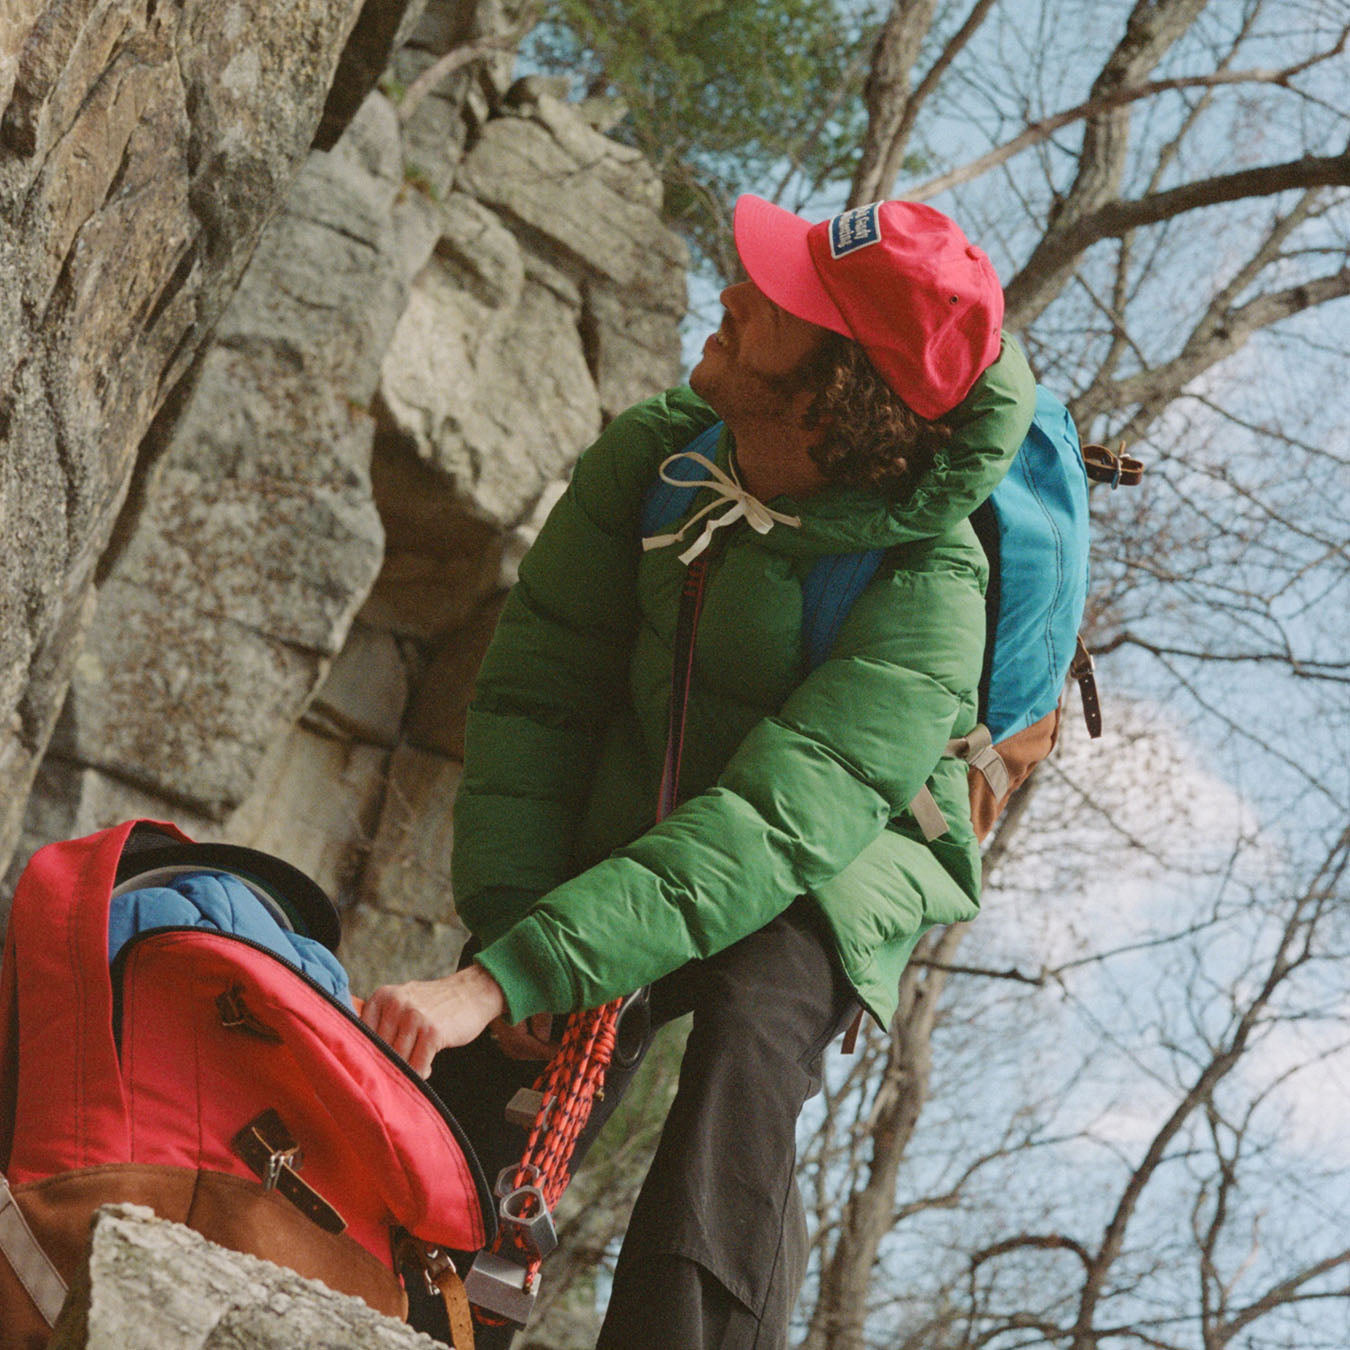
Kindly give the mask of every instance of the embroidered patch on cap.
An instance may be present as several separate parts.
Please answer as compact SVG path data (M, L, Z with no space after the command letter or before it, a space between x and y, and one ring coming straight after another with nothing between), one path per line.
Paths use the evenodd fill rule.
M880 241L879 210L880 202L869 205L851 209L836 216L829 221L829 237L832 256L838 259L858 249Z

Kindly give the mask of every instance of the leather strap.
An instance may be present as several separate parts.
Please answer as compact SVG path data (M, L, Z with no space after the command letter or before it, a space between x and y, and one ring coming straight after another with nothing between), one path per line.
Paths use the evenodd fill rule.
M1088 444L1081 447L1087 476L1094 481L1108 483L1113 487L1122 485L1131 486L1140 483L1144 469L1142 462L1125 454L1125 445L1122 441L1119 450L1114 451L1101 444Z
M447 1266L446 1270L436 1277L435 1282L443 1300L450 1329L453 1350L474 1350L475 1340L472 1312L463 1283L452 1266Z
M7 1260L48 1326L54 1324L64 1302L67 1290L65 1282L33 1234L4 1176L0 1173L0 1252Z
M275 1189L309 1219L326 1232L341 1234L347 1226L342 1216L327 1200L300 1178L296 1169L302 1165L302 1157L294 1139L276 1111L268 1109L236 1133L231 1140L231 1149L262 1179L265 1189Z
M396 1234L394 1245L395 1262L406 1278L422 1278L429 1293L440 1296L446 1312L453 1350L474 1350L475 1337L472 1310L463 1283L458 1276L451 1257L445 1249L424 1241L401 1229Z
M1102 719L1093 659L1079 634L1075 655L1070 667L1070 675L1078 683L1085 721L1091 739L1102 735Z

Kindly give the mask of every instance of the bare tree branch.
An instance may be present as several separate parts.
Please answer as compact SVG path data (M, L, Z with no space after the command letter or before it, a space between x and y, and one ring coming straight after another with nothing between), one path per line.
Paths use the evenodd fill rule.
M977 177L1026 149L1045 140L1065 126L1146 99L1177 90L1239 84L1260 83L1289 88L1297 75L1342 53L1350 37L1350 25L1346 25L1332 48L1301 61L1281 68L1254 68L1238 71L1223 70L1152 81L1135 87L1115 89L1032 123L1015 137L967 164L905 189L905 199L920 202Z
M874 46L863 94L868 113L868 130L849 195L850 203L869 202L884 194L885 168L900 133L911 91L911 75L924 38L932 24L936 0L894 0Z
M1258 988L1240 1011L1225 1043L1218 1047L1152 1139L1139 1164L1133 1169L1104 1233L1081 1292L1078 1315L1072 1333L1071 1350L1094 1350L1097 1340L1093 1325L1097 1306L1103 1296L1106 1277L1122 1251L1126 1232L1145 1188L1150 1184L1187 1118L1210 1102L1215 1089L1240 1061L1250 1039L1280 985L1309 958L1313 929L1324 910L1329 884L1340 881L1350 860L1350 827L1346 828L1333 846L1320 872L1289 907L1278 943Z
M405 124L409 121L424 98L449 75L474 63L491 57L514 51L523 36L536 23L537 17L531 10L508 31L475 40L453 48L440 57L417 76L407 88L398 105L399 119Z
M906 97L899 118L881 157L881 163L873 178L863 181L861 164L849 199L850 205L858 205L892 193L903 166L905 152L920 110L940 82L942 77L988 16L996 0L977 0L964 22L947 43L913 92Z
M1330 186L1350 186L1350 149L1334 156L1307 156L1297 160L1205 178L1129 201L1113 201L1059 229L1050 230L1012 281L1005 287L1006 313L1011 327L1028 324L1049 304L1078 257L1095 243L1205 207L1300 189Z

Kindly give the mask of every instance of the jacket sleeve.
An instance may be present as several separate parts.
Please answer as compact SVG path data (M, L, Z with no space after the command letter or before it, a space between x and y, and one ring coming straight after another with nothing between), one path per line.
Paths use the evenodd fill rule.
M663 397L636 407L614 421L578 462L571 481L524 560L479 673L466 727L465 773L455 802L451 873L457 912L474 934L488 944L571 872L574 835L590 785L601 730L623 698L636 616L637 523L643 494L669 441L669 422L687 420L690 414Z
M977 681L984 627L983 566L967 526L960 525L961 546L952 547L951 537L909 549L924 556L867 588L844 624L832 654L792 694L777 715L762 720L743 741L714 788L690 800L633 842L554 890L477 958L504 988L511 1017L594 1006L636 988L693 958L713 954L764 925L799 895L842 871L906 807L935 765Z

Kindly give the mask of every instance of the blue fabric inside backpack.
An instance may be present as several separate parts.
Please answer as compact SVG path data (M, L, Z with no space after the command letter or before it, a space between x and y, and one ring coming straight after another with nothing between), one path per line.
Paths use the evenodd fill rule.
M348 975L335 956L320 942L284 928L243 881L224 873L202 871L182 873L163 884L128 890L111 898L109 917L108 955L110 964L129 940L150 929L191 927L233 935L258 944L296 968L339 1001L352 1006Z

